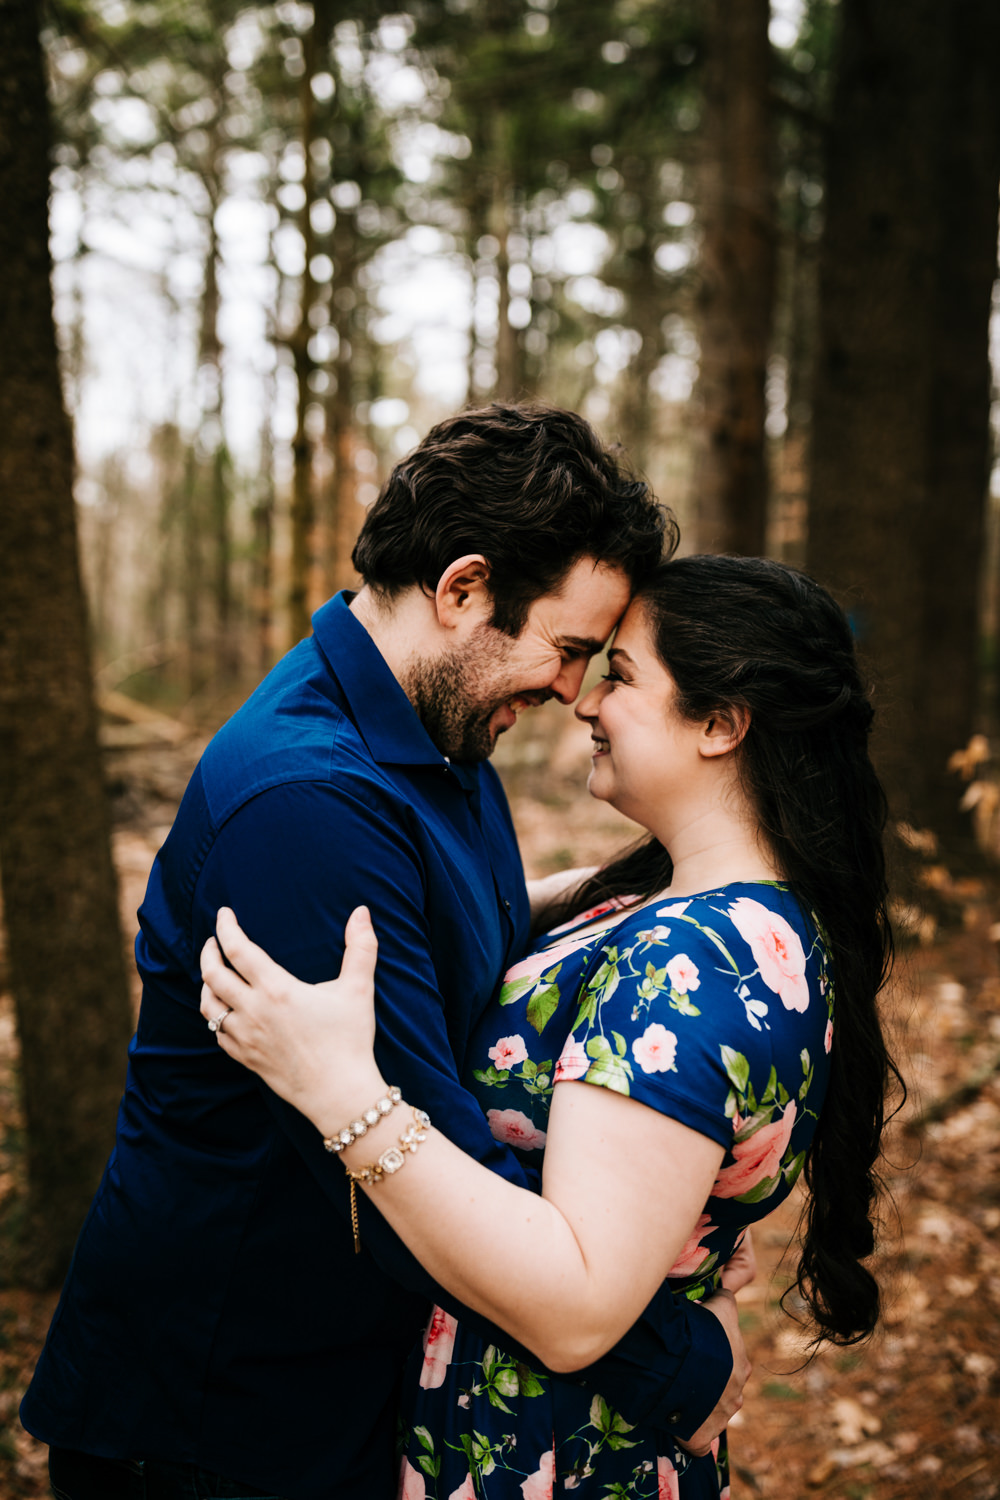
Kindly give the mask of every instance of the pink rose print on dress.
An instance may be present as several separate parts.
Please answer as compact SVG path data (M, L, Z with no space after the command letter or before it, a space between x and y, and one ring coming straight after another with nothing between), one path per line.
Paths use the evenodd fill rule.
M644 1073L676 1071L674 1064L676 1052L676 1035L660 1023L655 1022L648 1025L642 1036L632 1041L632 1052Z
M699 970L692 960L685 954L679 954L672 957L665 967L672 986L678 993L685 994L700 987Z
M584 1077L590 1065L590 1061L582 1044L577 1041L572 1032L567 1039L554 1070L554 1082L575 1080Z
M832 1021L828 1020L824 1038L824 1049L826 1054L830 1053L832 1045L833 1033L833 1026Z
M729 909L729 915L740 934L749 945L763 982L780 997L786 1009L804 1012L809 1005L809 990L805 975L806 959L800 939L786 919L756 901L743 897L737 899Z
M529 1476L520 1486L525 1500L552 1500L555 1471L555 1453L550 1450L541 1455L539 1469Z
M780 1117L758 1130L744 1141L732 1145L733 1164L720 1170L710 1196L731 1198L744 1195L761 1182L776 1177L789 1143L798 1108L794 1100L786 1105Z
M711 1252L701 1242L704 1234L713 1232L716 1226L712 1225L708 1213L702 1213L691 1235L681 1250L676 1261L667 1274L671 1277L684 1277L694 1274Z
M425 1481L422 1475L410 1465L409 1461L404 1457L400 1474L398 1494L398 1500L426 1500L426 1490Z
M435 1389L443 1385L452 1356L457 1328L457 1319L435 1305L424 1336L424 1359L419 1380L420 1388Z
M498 1039L496 1045L488 1050L488 1055L495 1064L498 1071L506 1071L527 1059L527 1051L523 1038L519 1035Z
M470 1471L463 1483L449 1495L448 1500L476 1500L476 1492Z
M546 1139L546 1132L537 1129L526 1115L516 1110L487 1110L487 1121L494 1138L503 1143L525 1150L539 1149L544 1146Z
M680 1492L677 1472L671 1460L664 1456L657 1456L658 1500L679 1500Z
M532 953L506 971L504 978L504 986L526 978L536 978L556 965L564 958L581 947L588 941L588 936L577 938L569 938L561 942Z

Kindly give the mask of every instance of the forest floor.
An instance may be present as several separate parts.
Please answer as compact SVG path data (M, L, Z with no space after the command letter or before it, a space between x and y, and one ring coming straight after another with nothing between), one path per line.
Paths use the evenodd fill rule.
M808 1364L801 1332L777 1304L789 1278L788 1246L798 1212L792 1202L756 1230L759 1277L740 1296L741 1318L754 1368L743 1409L730 1430L735 1500L1000 1500L1000 927L1000 887L952 879L946 869L927 863L928 905L906 917L921 938L903 946L888 1004L896 1050L911 1093L891 1135L886 1174L893 1198L882 1237L887 1309L884 1331L863 1349L823 1346ZM529 874L602 859L631 836L632 826L583 791L588 751L586 732L550 707L534 712L496 756L511 798ZM109 751L124 926L130 935L150 863L165 834L202 741L195 735L182 744ZM35 1500L47 1494L44 1449L19 1428L17 1410L57 1299L10 1285L0 1288L0 1500ZM11 1006L0 982L0 1200L19 1191L21 1129L16 1100L16 1042Z

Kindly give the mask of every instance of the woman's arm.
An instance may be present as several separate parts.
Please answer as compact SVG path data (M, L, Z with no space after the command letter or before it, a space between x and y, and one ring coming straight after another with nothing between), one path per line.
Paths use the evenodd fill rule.
M656 1110L603 1088L565 1083L555 1089L546 1144L542 1198L497 1178L447 1140L448 1121L441 1119L399 1171L367 1191L371 1200L439 1283L535 1352L551 1369L569 1371L588 1365L613 1346L644 1309L694 1228L723 1159L723 1147ZM377 946L366 911L353 914L340 979L317 987L298 983L244 936L231 912L221 912L218 927L220 941L237 972L227 969L214 942L205 948L203 1014L210 1018L232 1005L219 1042L230 1055L255 1071L328 1137L361 1113L387 1088L374 1060L373 978ZM354 1171L377 1158L410 1122L409 1100L343 1152L344 1163Z
M568 898L572 890L597 873L598 866L570 868L558 871L547 876L526 880L526 886L529 898L532 930L536 932L542 930L548 912Z

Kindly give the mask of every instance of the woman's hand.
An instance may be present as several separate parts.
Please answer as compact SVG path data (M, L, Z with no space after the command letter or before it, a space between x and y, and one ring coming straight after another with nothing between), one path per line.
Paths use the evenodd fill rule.
M219 910L216 927L217 939L209 939L202 952L202 1014L207 1021L223 1021L215 1036L227 1055L260 1075L272 1090L306 1115L325 1136L333 1133L366 1108L387 1088L374 1061L373 1047L375 1033L374 978L378 944L366 907L354 910L345 928L345 951L340 977L317 985L297 980L247 937L229 908Z
M757 1272L757 1263L750 1229L748 1228L733 1254L723 1267L721 1277L721 1286L725 1290L735 1293L753 1281Z

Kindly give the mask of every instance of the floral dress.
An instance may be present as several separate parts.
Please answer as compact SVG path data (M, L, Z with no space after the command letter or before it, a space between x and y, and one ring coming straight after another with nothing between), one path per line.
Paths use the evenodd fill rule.
M783 884L738 883L682 900L646 904L600 932L582 930L612 906L597 907L548 934L540 948L512 969L473 1037L467 1086L478 1096L495 1135L536 1166L544 1152L553 1085L579 1079L635 1098L719 1142L727 1150L708 1202L668 1278L673 1291L698 1301L716 1289L722 1269L747 1227L773 1210L788 1195L800 1173L827 1084L835 992L822 932ZM725 1437L713 1453L697 1460L656 1432L631 1425L602 1398L569 1379L536 1372L436 1308L406 1384L400 1496L408 1500L548 1500L556 1490L576 1491L583 1500L728 1500Z

